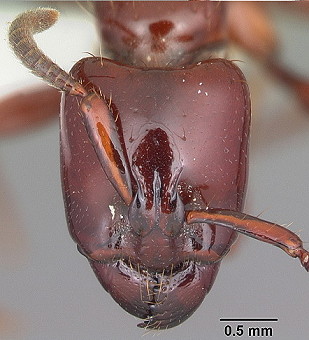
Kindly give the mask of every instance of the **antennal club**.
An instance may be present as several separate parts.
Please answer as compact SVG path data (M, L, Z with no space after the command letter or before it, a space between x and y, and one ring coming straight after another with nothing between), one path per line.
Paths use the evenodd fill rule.
M33 74L41 78L57 89L67 92L73 95L85 97L87 92L80 83L75 80L66 72L56 64L39 49L33 38L34 34L39 33L51 27L57 20L59 16L59 12L57 10L48 8L38 8L40 9L30 10L19 15L11 24L9 30L9 42L15 54L22 62Z

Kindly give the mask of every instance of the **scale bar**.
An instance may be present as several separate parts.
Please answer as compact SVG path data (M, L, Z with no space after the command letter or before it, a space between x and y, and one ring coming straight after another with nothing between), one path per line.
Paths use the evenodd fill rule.
M221 323L222 321L239 322L251 322L249 321L258 322L277 322L278 320L278 318L220 318Z

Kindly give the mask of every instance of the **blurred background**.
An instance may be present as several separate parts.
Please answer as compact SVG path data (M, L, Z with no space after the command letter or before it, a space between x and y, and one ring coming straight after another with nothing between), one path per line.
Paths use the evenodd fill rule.
M309 276L296 260L289 257L279 249L245 237L240 237L236 245L223 261L213 288L201 306L190 319L178 327L164 332L148 332L135 327L139 321L121 309L103 289L99 284L85 258L79 254L67 231L62 198L59 169L59 135L58 122L55 118L51 123L21 134L0 139L0 340L45 340L64 339L68 340L137 339L143 336L164 339L225 339L224 327L228 322L220 323L219 318L279 318L276 324L246 324L245 329L250 326L273 327L273 338L283 340L309 337ZM246 73L252 93L253 115L248 192L245 211L253 215L259 215L264 219L283 224L293 223L289 228L301 236L309 250L309 112L304 110L293 93L268 75L266 71L239 51L233 50L243 62L239 64ZM60 8L61 14L59 22L52 28L36 38L38 44L49 56L67 70L78 60L97 49L97 38L91 15L73 3L49 2L50 7ZM309 11L294 11L293 4L288 7L276 5L269 8L275 26L282 41L281 63L309 79ZM38 7L43 2L0 2L0 56L1 66L0 89L1 97L40 82L24 68L9 49L7 36L8 24L19 13L29 8Z

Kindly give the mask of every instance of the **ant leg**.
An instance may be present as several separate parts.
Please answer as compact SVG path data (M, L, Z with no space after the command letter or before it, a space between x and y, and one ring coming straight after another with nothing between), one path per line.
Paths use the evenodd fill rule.
M276 59L276 55L280 52L280 42L277 41L277 38L265 5L257 2L231 2L228 7L227 17L229 33L231 40L264 64L268 71L281 82L284 83L294 91L306 109L309 110L309 80L300 77L280 66Z
M229 2L227 9L227 19L229 36L232 41L241 47L252 56L263 60L274 53L277 47L277 38L266 8L260 2Z
M1 123L0 128L0 136L7 136L12 135L40 125L58 115L60 108L60 99L61 95L57 90L46 85L36 88L24 90L19 90L8 96L0 99L0 119Z
M282 249L290 256L299 258L304 268L309 272L309 252L304 249L301 239L295 234L289 230L277 224L266 221L240 212L221 209L214 209L210 208L205 211L188 211L186 217L186 221L188 224L195 223L210 223L230 228L236 231L256 239L276 246Z
M275 60L271 59L266 62L266 66L273 75L279 80L284 83L292 89L293 89L301 102L304 106L306 110L309 110L309 80L303 79L295 75L279 65Z

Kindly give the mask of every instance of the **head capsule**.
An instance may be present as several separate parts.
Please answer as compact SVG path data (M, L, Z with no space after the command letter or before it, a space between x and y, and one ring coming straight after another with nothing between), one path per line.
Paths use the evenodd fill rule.
M115 122L117 135L123 134L128 158L128 166L137 185L132 185L132 198L128 206L117 191L98 160L98 155L91 144L83 122L76 118L80 109L75 97L67 96L62 115L62 157L63 185L69 225L71 234L89 260L101 284L122 307L130 313L145 320L144 327L163 328L176 326L190 316L200 304L212 285L219 267L219 261L226 253L235 239L235 232L219 226L198 223L190 228L183 220L183 203L186 210L205 209L208 205L225 209L241 209L246 179L247 144L250 112L248 91L242 74L232 63L224 60L209 60L194 66L163 71L159 69L148 70L130 67L105 59L103 68L101 58L89 58L79 62L71 73L86 86L99 88L102 93L111 93L110 104L114 111L111 121ZM171 218L172 222L162 222L167 218ZM136 83L132 87L133 77Z

